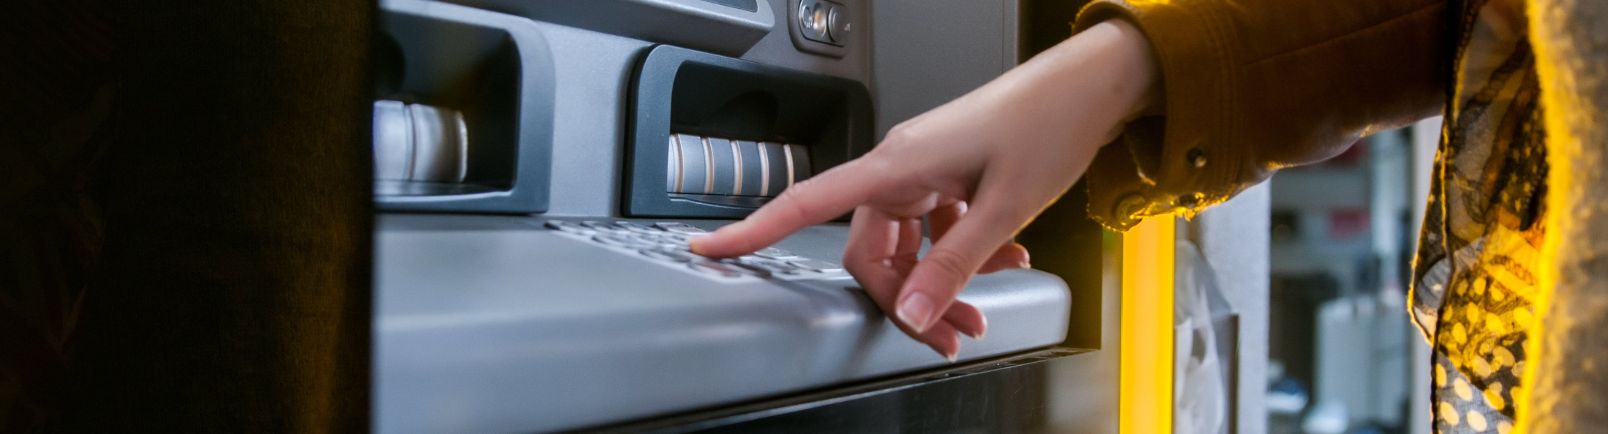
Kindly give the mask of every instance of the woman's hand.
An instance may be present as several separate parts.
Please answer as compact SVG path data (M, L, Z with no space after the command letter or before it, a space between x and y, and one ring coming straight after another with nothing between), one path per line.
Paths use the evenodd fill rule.
M692 241L695 252L714 257L738 256L761 249L800 229L855 211L844 258L845 266L885 312L893 312L900 329L952 360L959 351L958 332L981 339L987 323L979 309L954 299L973 274L1029 265L1028 251L1012 241L1015 233L1067 190L1085 170L1100 147L1114 139L1127 119L1142 111L1154 94L1156 70L1147 41L1133 25L1119 20L1095 25L965 96L896 126L873 151L791 187L745 220ZM922 216L927 217L934 246L920 259Z

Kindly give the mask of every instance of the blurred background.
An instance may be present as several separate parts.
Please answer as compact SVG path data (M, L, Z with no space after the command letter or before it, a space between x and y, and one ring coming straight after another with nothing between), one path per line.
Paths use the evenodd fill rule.
M1440 129L1439 119L1430 119L1408 128L1378 133L1363 140L1343 154L1324 163L1281 171L1271 180L1269 329L1266 409L1269 433L1427 433L1428 398L1427 377L1427 345L1409 318L1404 305L1428 181Z

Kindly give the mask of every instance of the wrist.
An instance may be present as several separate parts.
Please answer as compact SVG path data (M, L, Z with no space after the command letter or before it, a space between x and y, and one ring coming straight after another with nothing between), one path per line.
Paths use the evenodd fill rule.
M1092 26L1073 37L1087 39L1099 62L1091 62L1099 65L1093 73L1095 82L1104 84L1109 91L1111 107L1123 115L1124 122L1154 111L1159 108L1161 99L1159 69L1149 40L1137 27L1127 20L1111 19Z
M1158 109L1161 99L1159 69L1148 39L1132 23L1119 19L1112 19L1090 26L1030 60L1019 69L1031 70L1036 84L1029 87L1042 92L1055 103L1054 110L1062 119L1076 120L1065 125L1085 133L1095 132L1087 146L1096 149L1116 140L1128 122Z

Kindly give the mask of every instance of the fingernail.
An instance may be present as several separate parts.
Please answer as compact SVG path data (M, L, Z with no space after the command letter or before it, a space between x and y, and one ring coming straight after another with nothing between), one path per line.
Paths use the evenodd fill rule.
M979 340L983 340L986 336L987 332L989 328L988 320L986 316L980 317L980 322L979 326L977 330L977 335L974 336L974 339Z
M1027 261L1022 261L1017 264L1018 269L1019 268L1023 268L1024 269L1031 268L1031 264Z
M926 331L934 314L934 305L928 296L919 292L913 292L898 305L896 313L900 320L918 333Z
M958 353L952 352L943 355L947 361L952 363L958 361Z
M688 249L694 253L702 255L701 247L702 241L707 235L699 235L688 240Z

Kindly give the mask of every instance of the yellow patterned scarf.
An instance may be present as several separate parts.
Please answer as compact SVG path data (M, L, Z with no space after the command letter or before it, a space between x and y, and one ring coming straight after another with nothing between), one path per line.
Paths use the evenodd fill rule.
M1544 233L1547 162L1536 69L1525 26L1522 0L1470 0L1456 8L1459 30L1454 53L1455 80L1449 93L1446 121L1415 266L1411 312L1417 325L1433 345L1434 425L1438 433L1507 433L1514 426L1515 402L1524 365L1526 332L1535 322L1532 304L1537 288L1537 266Z

